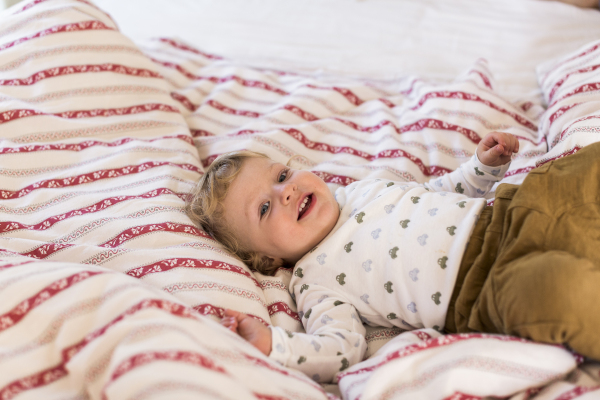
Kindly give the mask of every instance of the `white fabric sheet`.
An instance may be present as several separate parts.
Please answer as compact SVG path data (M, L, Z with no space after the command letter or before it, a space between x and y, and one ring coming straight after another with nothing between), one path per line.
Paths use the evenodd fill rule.
M203 50L255 65L340 73L389 79L408 74L445 81L451 80L481 57L488 60L491 70L498 82L498 93L515 100L539 94L534 68L542 62L562 56L587 43L600 38L600 11L581 8L553 1L529 0L327 0L283 1L273 0L95 0L96 4L111 14L124 34L134 39L158 36L178 37Z

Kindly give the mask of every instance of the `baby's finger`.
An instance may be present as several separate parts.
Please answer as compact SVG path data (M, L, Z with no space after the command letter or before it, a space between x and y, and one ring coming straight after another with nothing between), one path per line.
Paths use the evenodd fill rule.
M237 320L233 317L225 317L220 320L221 325L227 328L233 332L237 332Z
M516 153L518 153L519 149L519 141L517 137L513 136L512 135L512 139L514 140L513 152Z
M505 141L505 147L506 151L505 155L510 155L513 153L517 153L519 149L519 142L517 138L513 135L508 133L503 133L503 137Z
M243 314L239 312L231 309L225 309L224 314L224 318L227 317L231 317L235 319L236 319Z
M495 147L498 149L500 144L502 151L498 154L501 155L508 156L512 154L513 146L513 136L505 132L498 132L496 131L489 134L491 140L490 147Z
M499 136L500 132L489 132L482 140L482 144L489 149L490 149L499 144Z

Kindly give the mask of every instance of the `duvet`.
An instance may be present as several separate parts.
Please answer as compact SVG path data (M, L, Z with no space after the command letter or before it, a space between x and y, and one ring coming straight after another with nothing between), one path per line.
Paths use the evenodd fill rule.
M298 164L320 176L332 190L365 177L421 182L453 170L472 155L481 137L491 130L505 130L519 137L521 148L503 182L519 184L531 169L597 141L600 133L600 42L591 43L558 60L538 66L538 77L547 105L509 102L498 95L486 62L481 59L452 82L438 85L412 75L392 80L351 79L251 68L167 37L135 44L121 33L108 14L86 0L36 0L0 14L0 399L149 399L153 398L286 399L482 399L487 397L553 399L593 398L600 393L600 364L582 358L562 346L540 344L502 335L442 335L432 330L369 329L367 360L339 374L334 385L322 387L298 372L280 366L216 323L226 307L244 312L263 322L301 333L302 324L287 289L291 271L282 268L272 278L252 271L189 221L182 208L187 194L216 155L232 150L247 149L263 152L282 163L299 153Z

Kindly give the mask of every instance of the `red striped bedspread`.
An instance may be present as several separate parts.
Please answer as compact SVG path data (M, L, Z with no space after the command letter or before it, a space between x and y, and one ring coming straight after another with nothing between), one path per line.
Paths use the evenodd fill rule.
M122 35L110 17L87 0L36 0L0 14L0 399L59 398L63 399L188 398L259 399L332 399L337 397L298 372L283 368L216 323L226 307L245 312L266 324L276 324L296 333L303 330L287 287L291 271L281 268L273 278L253 272L192 223L183 212L184 199L207 165L221 153L244 148L262 152L283 163L298 153L297 165L321 176L332 190L365 177L421 182L455 169L472 155L481 137L491 130L505 130L519 137L521 149L503 182L519 183L533 167L569 154L597 140L600 130L600 43L593 43L559 60L540 66L537 74L548 105L511 103L498 96L485 60L480 60L452 82L434 84L410 75L390 81L341 78L329 74L309 75L251 68L164 37L137 44ZM592 398L600 392L599 364L584 361L561 346L542 345L510 337L477 334L441 336L432 330L368 329L368 360L339 374L339 395L346 399L482 399L487 397L553 399Z

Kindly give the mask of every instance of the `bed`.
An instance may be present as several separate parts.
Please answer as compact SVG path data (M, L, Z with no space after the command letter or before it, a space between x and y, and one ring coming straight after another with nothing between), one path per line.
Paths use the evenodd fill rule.
M298 153L297 166L317 173L332 190L360 179L375 178L421 182L453 170L472 155L480 138L492 130L505 130L519 137L521 148L503 182L519 184L530 170L597 141L600 130L600 11L560 3L534 0L486 1L333 0L328 2L226 1L140 1L36 0L17 4L0 14L0 399L114 399L193 398L236 399L593 399L600 394L600 363L587 360L560 345L539 344L508 336L478 334L444 335L429 329L369 328L366 360L340 373L336 382L324 386L271 360L217 323L227 307L294 332L302 332L301 318L286 288L292 271L283 268L271 277L250 270L189 221L183 210L185 197L211 161L222 152L239 149L258 150L283 163Z

